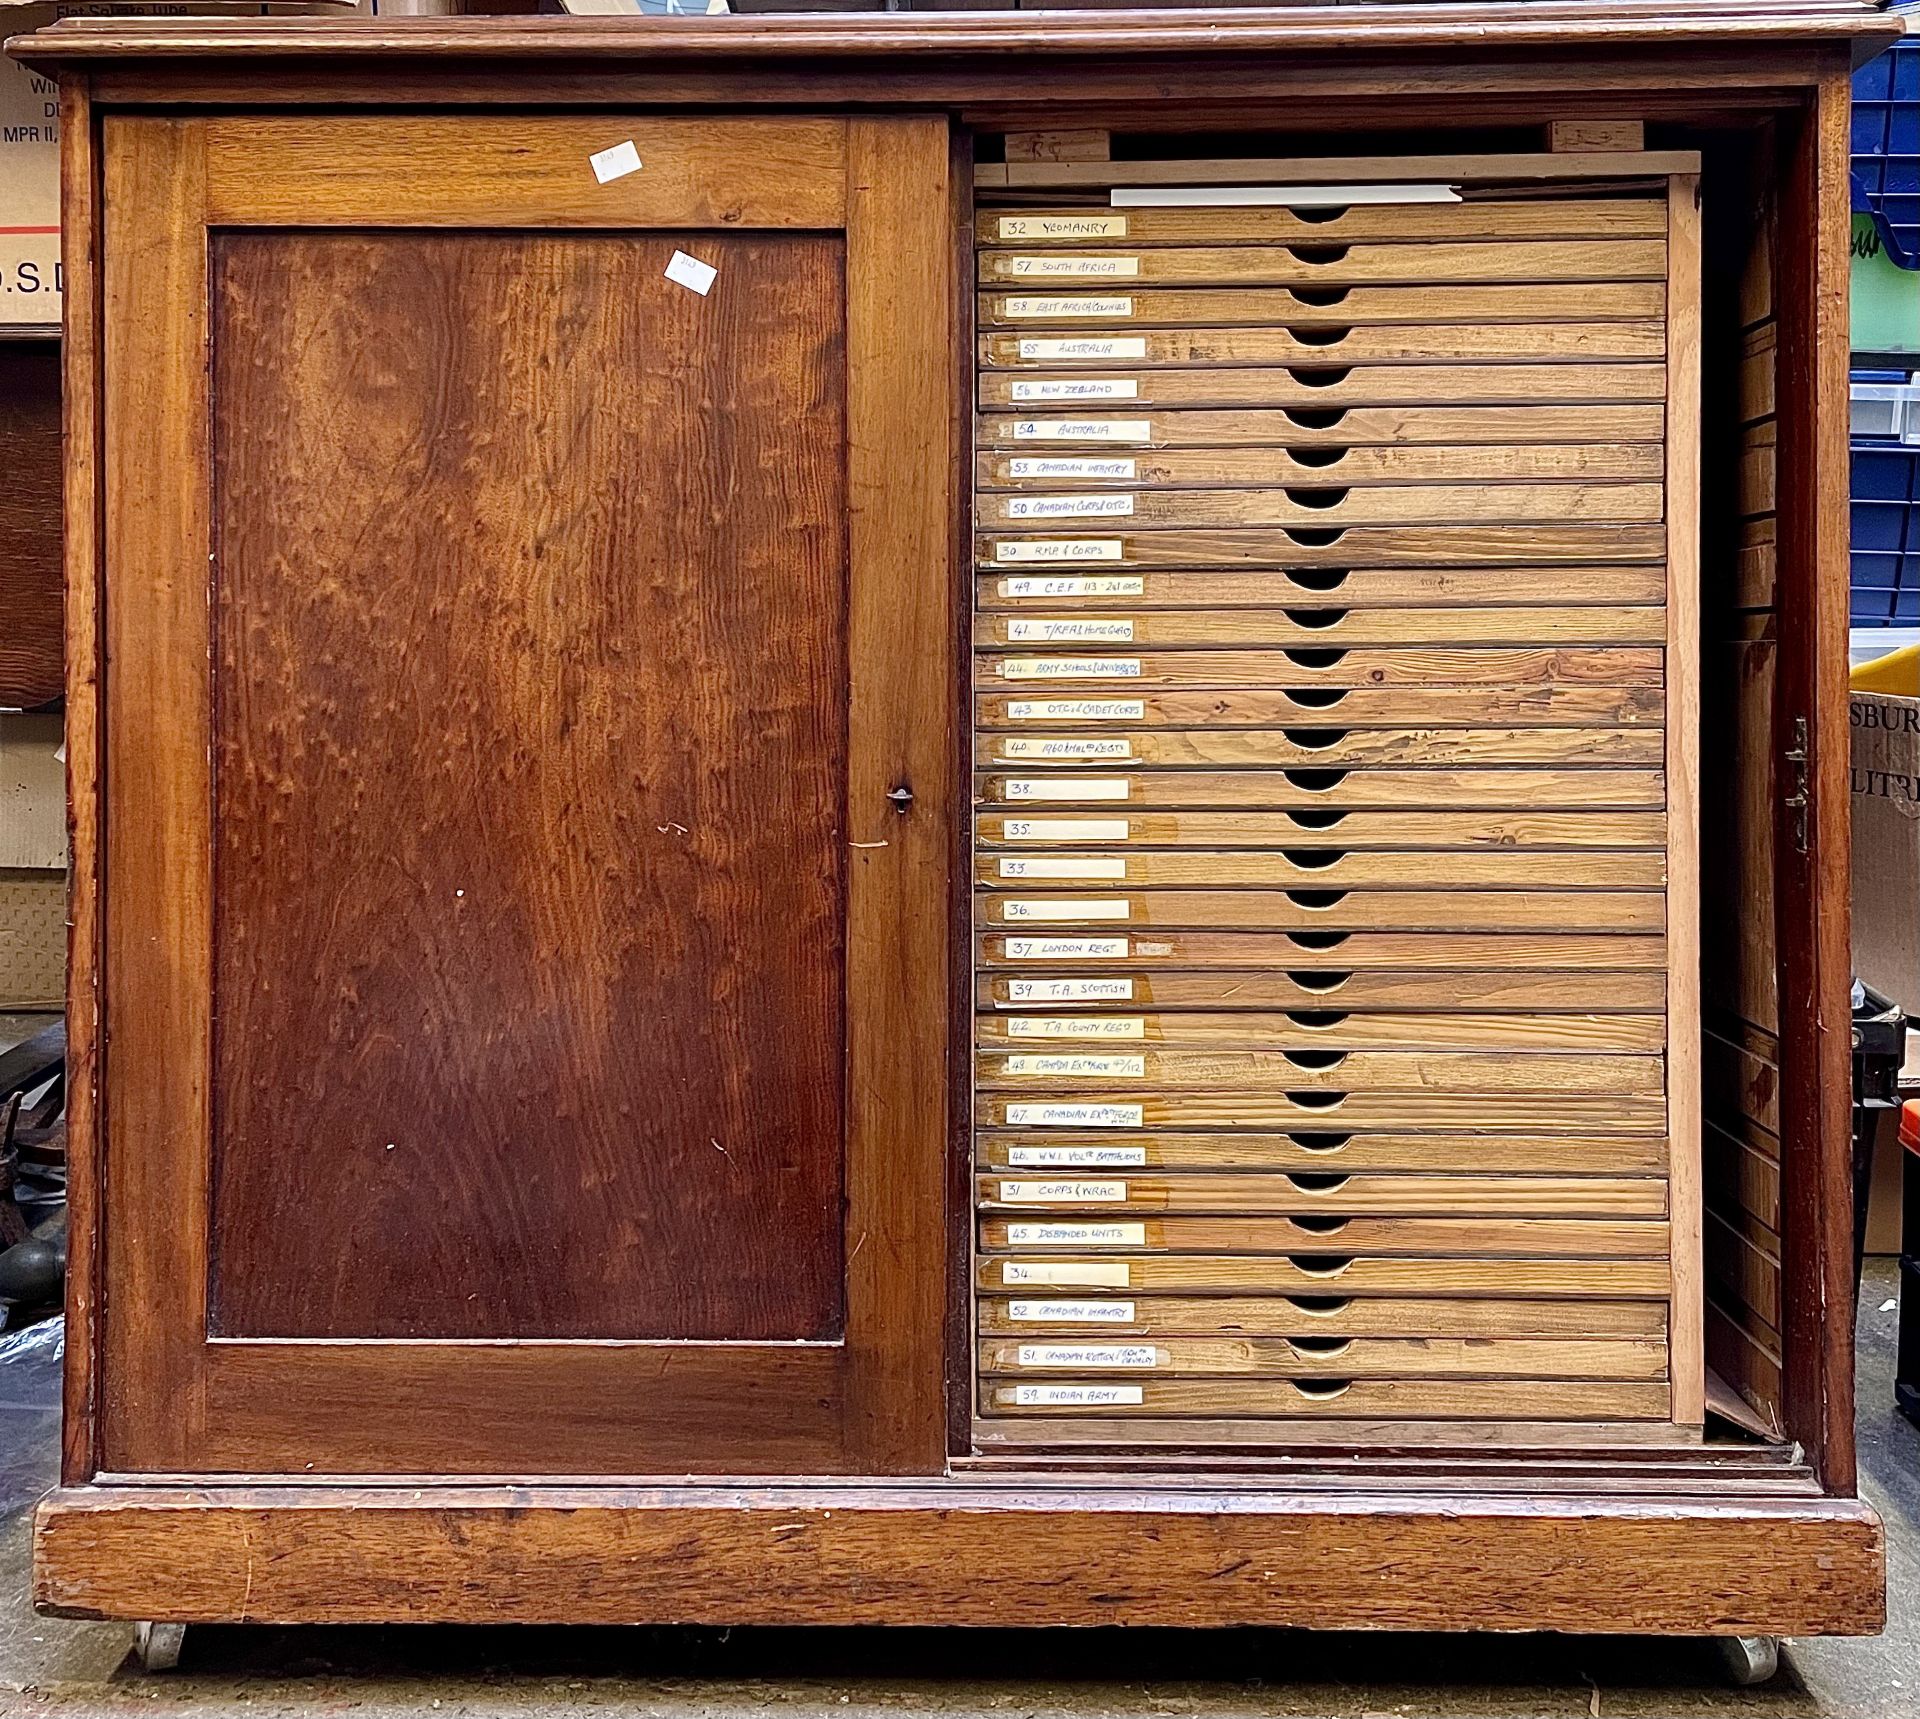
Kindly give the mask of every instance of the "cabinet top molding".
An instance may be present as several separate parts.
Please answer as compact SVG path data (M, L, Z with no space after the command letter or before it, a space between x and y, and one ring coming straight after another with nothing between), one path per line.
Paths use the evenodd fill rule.
M1483 0L1479 3L1191 7L1160 10L746 15L620 18L524 16L429 19L69 19L6 45L14 56L43 67L135 59L266 58L286 60L414 61L425 58L663 62L927 61L1004 56L1178 56L1325 51L1376 56L1426 50L1458 54L1534 48L1853 44L1858 57L1871 55L1902 35L1903 23L1873 0Z

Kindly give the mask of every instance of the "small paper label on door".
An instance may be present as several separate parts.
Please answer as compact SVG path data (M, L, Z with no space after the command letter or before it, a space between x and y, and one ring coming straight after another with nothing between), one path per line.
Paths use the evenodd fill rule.
M1053 420L1021 420L1014 424L1012 433L1015 440L1064 440L1130 442L1148 442L1153 438L1150 420L1057 419ZM1014 383L1013 399L1071 398L1072 394L1023 393L1018 390L1048 387L1083 389L1089 384L1075 380L1044 383ZM1093 384L1100 387L1118 386L1128 390L1125 394L1102 397L1137 398L1137 382Z
M1068 699L1010 700L1007 707L1008 718L1014 720L1067 720L1072 721L1143 720L1145 712L1145 701L1126 699Z
M1125 880L1127 873L1126 858L1102 856L1034 858L1003 856L997 861L997 875L1004 879L1069 880Z
M1008 936L1003 940L1008 959L1074 961L1094 959L1127 958L1131 943L1124 937L1087 937L1077 938Z
M1013 841L1039 840L1044 841L1124 841L1128 839L1130 827L1125 819L1032 819L1009 818L1002 820L1001 839Z
M1085 1001L1129 1001L1134 996L1134 981L1129 978L1063 978L1059 979L1015 979L1007 981L1008 1001L1014 1003Z
M1128 1185L1123 1181L1056 1180L1002 1180L998 1186L998 1199L1008 1203L1032 1202L1070 1205L1113 1202L1125 1203Z
M1124 1168L1145 1167L1145 1148L1140 1146L1112 1145L1108 1146L1068 1145L1059 1147L1015 1146L1008 1148L1007 1157L1010 1168Z
M1128 217L1124 214L1092 212L1084 214L1032 215L1003 216L998 219L998 235L1003 240L1036 239L1067 239L1124 236L1128 233Z
M627 140L589 155L589 163L597 181L603 185L642 169L643 165L634 140Z
M1144 1056L1062 1053L1054 1054L1007 1054L1001 1058L1000 1073L1012 1078L1095 1079L1144 1079L1146 1060Z
M1006 1107L1006 1121L1010 1126L1095 1128L1138 1127L1143 1125L1144 1106L1136 1104L1070 1103L1009 1103Z
M1007 641L1013 643L1048 642L1133 642L1136 623L1131 619L1112 619L1101 617L1011 617L1005 623Z
M1130 297L1097 297L1063 296L1028 297L1011 296L1001 299L1001 313L1007 317L1044 319L1090 317L1100 318L1128 317L1133 314L1134 300Z
M1018 356L1024 360L1111 360L1145 358L1148 346L1145 337L1089 337L1067 338L1021 338L1018 342Z
M1144 1039L1144 1018L1109 1016L1080 1017L1016 1016L1006 1022L1008 1036L1018 1038Z
M1012 279L1043 278L1086 278L1131 279L1139 276L1139 258L1135 256L1097 256L1067 253L1057 253L1043 256L1006 256L992 259L990 266L999 278ZM1009 314L1026 314L1009 309Z
M998 583L999 595L1005 598L1057 598L1144 595L1145 580L1137 575L1087 577L1065 576L1026 576L1001 579Z
M997 540L994 545L994 558L999 563L1120 561L1124 558L1124 539Z
M1012 1321L1081 1324L1133 1324L1135 1317L1135 1304L1129 1300L1045 1300L1017 1298L1008 1303L1008 1317Z
M1009 398L1016 402L1062 401L1081 399L1133 400L1139 397L1139 384L1134 379L1059 378L1058 379L1014 380L1009 384ZM1142 423L1139 437L1110 436L1106 439L1148 440L1147 424Z
M1014 457L1007 462L1008 477L1019 479L1098 479L1130 481L1136 478L1138 462L1130 457Z
M1127 920L1130 916L1130 902L1125 899L1092 899L1063 897L1032 900L1009 900L999 903L1004 919L1010 921Z
M717 268L684 252L676 250L663 272L665 277L703 296L708 293L717 276Z
M1076 1368L1114 1368L1119 1369L1152 1368L1159 1364L1159 1351L1151 1344L1020 1344L1017 1349L1017 1366Z
M1143 1406L1143 1388L1138 1386L1046 1385L1017 1385L1012 1392L1015 1407L1080 1407L1095 1408Z

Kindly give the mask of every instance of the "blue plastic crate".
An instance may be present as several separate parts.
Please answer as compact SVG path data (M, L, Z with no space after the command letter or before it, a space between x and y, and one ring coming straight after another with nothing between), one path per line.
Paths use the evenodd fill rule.
M1920 268L1920 36L1909 36L1854 74L1851 157L1854 210L1874 217L1889 255L1903 268Z
M1920 446L1881 440L1854 439L1851 460L1851 619L1855 626L1909 624L1920 620Z

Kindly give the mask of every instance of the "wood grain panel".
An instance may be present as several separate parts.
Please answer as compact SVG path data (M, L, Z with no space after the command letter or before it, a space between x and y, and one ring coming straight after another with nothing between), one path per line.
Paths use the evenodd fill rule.
M225 117L209 134L207 165L209 216L229 224L372 227L791 228L835 229L845 224L846 123L832 118L757 118L753 147L743 151L738 126L724 118L623 115L257 115ZM642 167L601 184L589 164L591 154L631 141Z
M730 236L706 247L747 289L699 297L662 278L670 238L353 235L228 237L215 244L216 488L219 533L217 814L215 1330L227 1335L831 1338L843 1331L841 1205L847 669L841 245L833 239ZM335 433L343 393L365 401L370 423L352 443ZM657 476L604 494L595 477L635 460ZM365 1022L406 1018L408 1033L364 1040ZM332 1151L295 1150L328 1115ZM744 644L777 627L781 663Z
M1643 320L1662 316L1666 305L1663 279L1611 283L1381 286L1359 285L1324 294L1317 289L1217 287L1205 290L1131 289L1126 282L1108 283L1090 293L1084 284L1034 283L1024 292L982 291L978 314L982 326L1024 328L1194 324L1215 325L1253 324L1316 327L1377 323L1445 323ZM1125 310L1095 309L1103 303L1126 302Z
M31 709L57 699L62 691L61 525L62 471L60 351L53 342L0 341L0 468L7 476L0 488L0 617L0 708Z

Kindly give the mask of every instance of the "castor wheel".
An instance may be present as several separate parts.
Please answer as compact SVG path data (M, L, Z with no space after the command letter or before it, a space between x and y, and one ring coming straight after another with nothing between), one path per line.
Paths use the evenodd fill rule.
M1772 1636L1727 1636L1717 1638L1717 1647L1731 1683L1738 1687L1756 1686L1770 1681L1779 1670L1779 1638Z
M177 1668L181 1656L186 1626L182 1624L140 1622L135 1625L133 1652L142 1670L150 1673L170 1671Z

